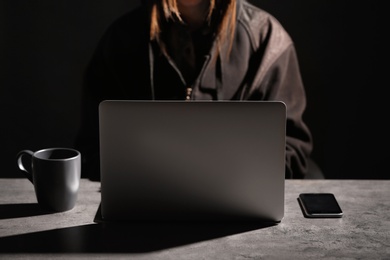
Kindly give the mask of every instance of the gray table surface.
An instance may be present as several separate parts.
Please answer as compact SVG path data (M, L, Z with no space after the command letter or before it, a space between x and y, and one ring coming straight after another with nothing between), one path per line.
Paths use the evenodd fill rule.
M33 185L26 179L0 179L0 259L159 259L335 259L390 259L390 180L286 180L285 193L285 215L281 223L271 226L243 223L131 223L124 225L108 225L94 223L94 219L100 203L99 183L82 179L77 204L72 210L60 213L46 213L40 209L35 196ZM305 192L333 192L344 212L344 216L339 219L314 219L304 218L297 200L298 194Z

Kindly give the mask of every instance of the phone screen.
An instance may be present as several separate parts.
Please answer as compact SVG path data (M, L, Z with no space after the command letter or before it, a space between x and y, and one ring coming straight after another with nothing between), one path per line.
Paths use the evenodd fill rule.
M313 218L314 217L327 218L342 217L343 213L333 193L303 193L299 195L298 200L305 216Z

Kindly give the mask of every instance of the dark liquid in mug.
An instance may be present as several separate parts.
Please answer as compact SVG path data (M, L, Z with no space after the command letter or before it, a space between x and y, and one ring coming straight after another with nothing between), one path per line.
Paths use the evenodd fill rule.
M68 159L77 156L77 154L76 152L72 150L60 149L52 149L54 150L49 150L43 151L35 155L37 158L44 159L52 160L61 159Z

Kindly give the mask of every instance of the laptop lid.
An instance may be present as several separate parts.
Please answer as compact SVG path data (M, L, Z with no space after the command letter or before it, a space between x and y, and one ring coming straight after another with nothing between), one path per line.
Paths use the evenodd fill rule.
M112 221L147 220L225 220L248 219L263 221L280 222L284 214L285 148L286 107L283 102L273 101L142 101L107 100L100 104L99 111L101 190L101 212L103 220Z

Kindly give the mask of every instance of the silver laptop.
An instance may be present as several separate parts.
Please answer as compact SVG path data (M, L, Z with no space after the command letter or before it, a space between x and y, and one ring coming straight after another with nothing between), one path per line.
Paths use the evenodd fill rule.
M179 221L184 220L254 220L272 222L280 222L284 215L285 148L286 107L284 103L275 101L134 101L106 100L100 104L99 111L101 190L101 218L106 221L161 220Z

